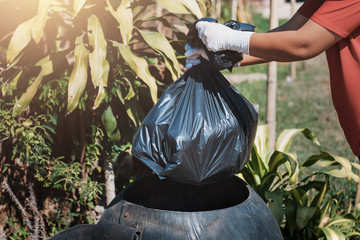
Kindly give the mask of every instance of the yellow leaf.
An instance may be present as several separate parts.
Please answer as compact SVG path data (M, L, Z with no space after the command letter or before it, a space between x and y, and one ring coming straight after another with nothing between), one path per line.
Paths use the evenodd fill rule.
M48 12L48 10L52 1L53 0L40 0L39 3L38 8L38 12L34 19L32 30L32 34L33 38L36 43L40 43L39 42L43 34L45 25L47 20Z
M72 72L70 76L68 88L68 93L67 114L71 113L77 106L80 98L84 92L87 80L88 63L87 58L89 53L84 44L81 37L78 37L76 40L78 43L75 48L75 61L74 66Z
M202 18L202 14L200 9L198 5L196 0L171 0L173 1L165 0L156 0L156 2L163 6L165 8L169 11L174 13L183 14L188 14L190 13L194 15L198 18Z
M118 47L118 48L121 54L125 61L130 67L147 85L150 89L151 96L154 103L158 102L157 101L157 87L155 78L150 74L146 60L143 58L139 57L132 53L131 49L127 46L127 47L122 44L114 42L114 46Z
M27 46L31 39L32 31L32 26L35 18L31 18L31 19L25 22L24 22L17 27L11 39L8 47L6 59L7 63L11 63L22 50Z
M117 21L119 24L120 31L122 39L124 45L127 46L132 36L133 24L133 16L132 11L130 7L130 1L128 0L122 0L120 5L116 11L113 8L109 1L110 0L106 0L108 7L110 12Z
M106 95L104 86L101 84L100 83L98 90L98 94L95 100L95 101L94 105L92 109L94 109L94 110L99 107L99 106L102 102Z
M74 0L73 11L73 18L75 18L75 17L80 11L83 7L86 1L87 0Z
M19 115L30 103L35 95L37 91L43 77L52 73L53 71L53 67L49 57L45 57L42 65L41 70L39 74L31 85L16 103L15 103L12 114L15 116Z
M163 56L167 67L170 71L172 75L172 77L174 81L180 76L181 72L174 50L167 39L160 33L156 32L148 32L139 30L139 31L144 39L148 45Z
M99 19L93 14L88 20L88 37L90 46L92 46L93 50L89 55L89 63L91 70L91 78L93 83L95 87L99 87L98 94L94 104L93 109L96 109L101 103L105 97L105 87L107 86L109 71L109 64L106 59L107 49L107 43L105 39L103 31Z
M106 59L107 49L107 43L104 36L102 28L98 19L94 14L88 20L88 37L90 46L92 46L93 50L89 55L89 64L91 69L91 73L92 81L95 87L99 86L100 82L105 88L107 85L109 70L109 64Z

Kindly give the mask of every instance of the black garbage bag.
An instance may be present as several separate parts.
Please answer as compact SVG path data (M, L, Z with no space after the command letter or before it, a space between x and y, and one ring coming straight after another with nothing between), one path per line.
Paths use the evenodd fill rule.
M133 140L132 151L133 156L147 165L161 178L167 178L177 181L193 184L200 184L222 180L239 172L248 160L255 135L257 124L257 113L251 104L226 80L224 76L205 59L201 59L201 64L193 67L182 75L179 79L169 86L157 103L149 113L136 133Z
M217 23L218 21L216 19L207 17L196 20L193 24L189 30L187 37L187 41L191 47L195 47L202 48L205 50L211 64L215 69L220 70L227 69L232 72L232 67L243 59L243 55L236 51L226 50L215 52L209 51L206 47L202 41L198 36L198 31L196 28L196 24L200 21L213 22ZM234 30L241 31L247 31L254 32L256 26L246 23L239 22L237 21L231 20L224 23L224 25Z

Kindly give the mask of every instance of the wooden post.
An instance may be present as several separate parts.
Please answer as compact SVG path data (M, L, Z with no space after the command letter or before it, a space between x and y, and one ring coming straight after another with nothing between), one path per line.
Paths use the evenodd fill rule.
M210 6L211 16L212 18L216 18L216 9L215 11L216 7L216 2L218 1L214 0L211 0L211 8Z
M276 99L277 77L277 62L270 62L268 65L267 93L266 112L266 122L269 127L269 137L270 155L274 151L275 147L276 137ZM278 25L278 0L270 0L270 29L276 28Z
M216 18L219 22L219 20L221 16L221 0L216 0L216 11L215 9L216 14Z
M237 14L238 4L238 0L232 0L232 4L231 13L232 11L231 19L236 21L237 19Z

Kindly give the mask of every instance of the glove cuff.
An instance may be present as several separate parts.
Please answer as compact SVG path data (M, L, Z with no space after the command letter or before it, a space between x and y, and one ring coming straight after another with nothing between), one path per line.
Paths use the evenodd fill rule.
M231 49L234 50L235 50L241 53L243 53L249 55L249 50L250 38L253 33L254 35L254 32L250 32L246 31L243 32L239 31L233 32L236 33L236 39L233 39L233 41L237 43L235 49Z

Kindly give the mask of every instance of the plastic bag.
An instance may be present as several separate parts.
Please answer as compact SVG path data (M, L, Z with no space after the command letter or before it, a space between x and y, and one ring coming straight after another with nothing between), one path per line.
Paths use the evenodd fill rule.
M253 107L225 78L220 72L213 67L208 61L201 59L201 64L195 66L183 74L179 79L169 86L157 103L148 114L133 138L132 154L148 166L161 178L167 178L177 181L193 184L200 184L222 180L239 172L248 160L255 135L257 124L257 113Z
M232 67L243 59L243 55L236 51L227 50L216 52L209 51L206 47L202 41L198 36L198 31L196 28L196 24L200 21L215 22L215 23L219 22L216 19L208 17L204 17L194 22L187 35L187 41L191 47L197 47L202 48L205 50L211 64L215 69L220 70L227 69L232 72ZM241 31L247 31L254 32L255 26L247 23L243 23L236 21L231 20L223 24L226 26L234 30Z

